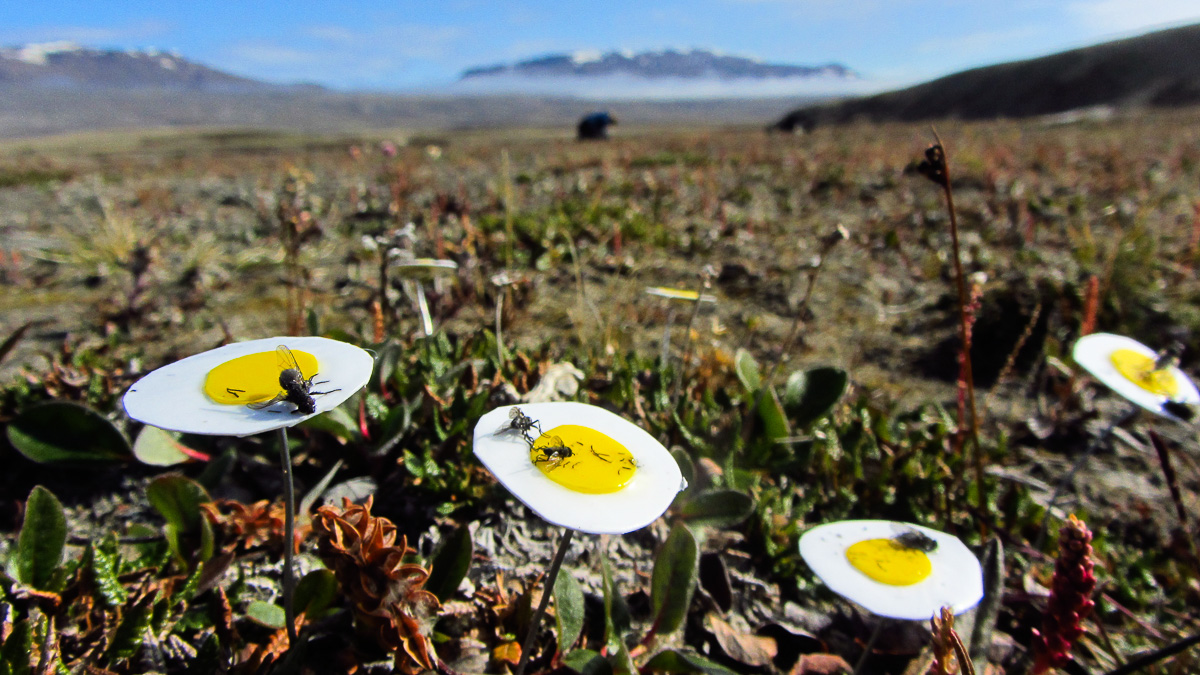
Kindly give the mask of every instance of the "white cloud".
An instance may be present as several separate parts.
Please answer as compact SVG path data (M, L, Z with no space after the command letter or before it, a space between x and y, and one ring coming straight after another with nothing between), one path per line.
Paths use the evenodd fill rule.
M1084 26L1094 30L1108 32L1132 32L1175 24L1180 24L1200 21L1200 5L1194 0L1076 0L1067 5L1067 10Z

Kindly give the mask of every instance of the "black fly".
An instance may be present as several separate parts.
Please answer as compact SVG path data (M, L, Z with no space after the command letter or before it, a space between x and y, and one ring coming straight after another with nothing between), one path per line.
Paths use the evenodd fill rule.
M556 436L549 436L547 444L538 448L541 455L533 460L536 463L554 463L550 468L554 468L561 465L560 463L573 456L575 453Z
M520 432L527 443L532 447L535 442L536 438L529 433L531 429L536 429L539 436L543 433L539 422L526 415L519 407L514 407L510 409L509 415L510 421L507 427L502 428L498 433L502 433L513 430Z
M933 552L938 546L938 542L925 534L915 529L909 529L904 532L892 538L892 542L902 548L919 550L926 553Z
M292 414L312 414L316 412L315 396L340 391L341 388L322 392L311 391L314 385L323 384L329 381L315 382L316 373L310 378L305 378L294 355L286 346L280 345L275 349L280 370L279 383L282 391L269 401L248 404L249 408L257 410L264 409L284 401L291 403L296 407Z

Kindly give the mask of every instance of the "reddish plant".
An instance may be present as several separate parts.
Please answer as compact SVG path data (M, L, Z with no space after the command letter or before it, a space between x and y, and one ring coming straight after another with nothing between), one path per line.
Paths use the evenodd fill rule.
M1033 650L1035 662L1031 672L1035 675L1046 672L1053 668L1060 668L1072 661L1071 650L1073 645L1084 632L1083 623L1095 606L1091 596L1097 583L1093 570L1091 539L1092 535L1083 522L1072 515L1060 530L1059 552L1055 567L1050 598L1045 612L1041 631L1035 631Z
M410 674L433 669L436 658L429 635L441 605L434 595L422 588L429 575L424 567L403 561L413 551L407 547L405 537L396 544L396 526L387 519L371 516L372 498L363 505L356 505L344 498L343 507L324 506L319 508L312 528L318 539L318 553L327 566L332 569L343 592L349 598L359 629L372 636L382 646L395 653L395 668Z
M234 500L217 500L213 502L201 504L200 507L207 518L222 534L222 538L236 549L245 550L265 545L282 547L284 536L284 508L282 502L270 502L263 500L248 505ZM300 544L309 533L310 527L301 524L296 530L293 550L298 553Z
M1090 334L1095 331L1099 301L1099 278L1094 274L1089 276L1087 287L1084 299L1083 314L1083 318L1080 330L1080 336L1084 336Z

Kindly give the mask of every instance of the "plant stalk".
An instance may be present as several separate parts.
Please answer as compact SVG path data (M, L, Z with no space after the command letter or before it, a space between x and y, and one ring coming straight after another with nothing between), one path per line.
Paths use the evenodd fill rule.
M286 626L290 646L297 644L298 640L295 624L295 615L293 599L295 581L294 576L295 518L295 507L292 465L286 427L280 427L279 432L280 455L284 479L285 532L284 537L283 587L283 598Z
M946 198L950 222L953 254L959 309L960 337L962 354L962 376L965 382L970 419L969 419L974 456L974 466L979 511L986 515L988 510L985 482L983 450L979 442L979 425L974 386L971 353L971 339L967 309L969 301L961 258L959 235L950 177L949 162L943 144L935 129L933 131L936 143L941 150L942 158L941 184Z
M533 640L552 593L559 570L567 552L573 535L574 530L567 528L561 540L548 572L549 581L536 610L531 618L530 625L522 645L520 660L515 671L515 675L523 675L528 662Z
M684 371L689 365L692 355L693 342L692 337L692 331L701 306L704 293L707 288L707 284L702 284L689 316L685 332L685 349L683 357L673 383L670 399L673 408L683 379Z
M881 634L883 626L889 619L878 617L878 622L874 628L861 656L854 669L853 675L859 675L864 672L864 667L870 656L873 648Z
M506 364L505 351L502 334L502 324L503 306L507 288L506 286L500 286L497 298L497 302L495 312L495 334L497 345L497 364L502 369Z
M422 325L423 331L426 337L430 337L433 333L433 326L432 319L424 290L422 281L416 279L415 283L416 289L416 297L418 304L418 308Z

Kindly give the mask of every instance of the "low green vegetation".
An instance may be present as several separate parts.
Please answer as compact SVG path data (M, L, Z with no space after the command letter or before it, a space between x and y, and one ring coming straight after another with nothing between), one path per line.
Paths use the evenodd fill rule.
M64 169L53 180L0 181L0 281L7 299L0 356L0 462L0 672L343 672L360 663L362 672L499 672L516 666L541 593L551 593L553 618L535 629L530 672L566 667L579 672L799 672L804 659L855 662L870 634L870 619L837 598L801 560L796 542L806 529L838 519L889 519L954 533L984 559L988 592L974 619L956 624L981 673L988 658L1011 673L1028 669L1052 580L1058 524L1073 512L1095 533L1096 608L1073 655L1095 673L1198 632L1200 567L1194 542L1197 467L1191 427L1138 418L1079 473L1038 548L1050 489L1122 405L1072 367L1070 347L1084 331L1127 333L1157 348L1177 338L1187 370L1200 353L1195 266L1200 260L1200 160L1193 111L1081 127L1004 123L942 126L957 214L980 430L972 439L960 357L960 319L948 216L940 189L917 174L928 130L910 126L848 127L792 137L745 131L643 132L595 145L478 133L395 147L288 143L267 153L273 135L202 133L195 153L119 149L73 161L48 148L41 160ZM126 388L154 368L228 341L287 334L325 335L370 349L376 364L369 384L336 410L304 421L288 435L298 489L299 642L290 645L279 584L284 533L277 437L180 436L132 422L119 402ZM472 454L472 431L487 411L539 397L600 405L641 427L670 450L689 485L658 523L628 535L575 540L556 579L542 578L558 536L496 483ZM934 652L925 626L884 636L871 667L897 674ZM443 278L401 277L391 263L411 258L452 259L458 268ZM686 303L644 293L652 285L713 294L716 303ZM1176 459L1177 477L1164 480L1147 433L1153 428ZM1185 671L1195 658L1184 651L1147 672ZM387 613L370 588L390 588ZM425 336L419 306L428 311L434 332Z

